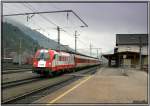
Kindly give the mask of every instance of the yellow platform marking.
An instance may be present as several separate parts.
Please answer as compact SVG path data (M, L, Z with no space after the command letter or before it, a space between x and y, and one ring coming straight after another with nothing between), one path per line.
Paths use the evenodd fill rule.
M49 104L51 104L62 98L64 96L72 91L78 87L82 84L84 83L92 77L94 75L90 75L92 76L89 76L84 80L79 83L67 91L62 94L56 98L50 101Z

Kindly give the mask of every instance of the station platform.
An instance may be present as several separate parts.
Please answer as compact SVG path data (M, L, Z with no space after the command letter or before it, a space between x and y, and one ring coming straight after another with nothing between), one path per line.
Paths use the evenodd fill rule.
M126 70L126 74L122 73L122 71L120 69L116 68L108 68L107 67L103 68L97 69L97 72L95 74L91 75L86 75L82 78L52 93L34 102L35 103L42 103L51 104L56 103L61 104L61 103L65 104L65 103L73 104L86 103L84 104L94 103L98 104L113 103L147 103L148 99L147 95L148 89L147 77L147 73L145 72L133 70Z

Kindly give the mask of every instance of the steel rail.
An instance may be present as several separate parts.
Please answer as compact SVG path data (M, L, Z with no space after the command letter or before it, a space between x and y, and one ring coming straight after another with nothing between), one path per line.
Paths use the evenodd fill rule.
M72 79L84 77L85 76L78 76L70 75L70 77L64 80L60 80L55 83L51 85L49 85L43 86L37 89L35 89L29 92L29 91L21 95L19 95L15 97L10 98L6 100L2 101L2 105L3 104L11 103L13 101L20 100L20 99L25 97L26 96L34 94L32 93L37 93L45 89L50 87L54 87L66 82L70 80L74 80ZM81 71L86 71L81 74L91 73L89 74L94 74L96 70L96 68L93 69L93 67L89 69L85 69Z
M30 71L32 71L32 69L20 69L22 70L19 69L17 70L6 71L2 71L2 74L10 74L23 72Z
M38 81L43 79L38 79L41 77L30 77L32 78L28 78L20 80L19 80L8 82L2 83L2 89L4 89L11 88L16 86L25 84L30 83L34 81Z

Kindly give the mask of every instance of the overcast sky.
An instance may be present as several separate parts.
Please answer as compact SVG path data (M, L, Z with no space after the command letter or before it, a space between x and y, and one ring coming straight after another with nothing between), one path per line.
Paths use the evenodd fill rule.
M13 19L24 24L29 27L33 29L40 29L39 31L47 36L52 39L56 40L57 38L57 34L56 25L58 25L66 31L61 31L61 40L60 40L64 45L68 45L73 48L74 48L74 31L77 30L79 35L78 38L78 43L77 48L80 49L89 50L86 52L89 52L90 41L91 43L93 48L102 48L102 52L107 52L112 51L115 46L116 38L116 34L139 33L147 33L147 4L145 3L5 3L3 9L3 14L22 13L26 12L39 11L45 11L66 10L72 10L78 15L87 23L88 27L82 28L79 26L84 25L71 13L70 12L67 19L67 13L60 13L42 14L42 17L38 15L34 15L29 21L28 23L26 20L26 16L18 16L10 17ZM52 22L49 22L43 18L43 15L47 19ZM93 53L97 51L93 49Z

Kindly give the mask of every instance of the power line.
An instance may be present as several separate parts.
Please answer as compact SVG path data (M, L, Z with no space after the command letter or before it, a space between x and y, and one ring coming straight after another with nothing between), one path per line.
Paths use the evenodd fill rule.
M58 27L59 26L54 23L54 25L56 25L57 26L58 34L58 40L59 52L60 50L60 27ZM47 20L48 19L43 16L39 14L41 16L45 19L48 21L50 20ZM65 32L68 32L64 30L62 30ZM30 4L29 5L33 8ZM53 23L52 21L51 23ZM35 10L35 9L34 8L34 10ZM61 29L62 29L62 28L61 27Z
M34 10L28 6L23 3L22 2L23 6L24 6L33 12L34 12ZM40 28L37 30L42 30L44 29L40 27L42 26L39 26L36 22L36 25ZM35 24L34 20L32 20L33 24ZM36 30L38 29L33 29Z
M56 26L57 26L55 23L43 16L44 15L39 14L39 16L40 16L47 21L52 24ZM37 9L33 8L33 6L29 4L27 4L31 6L30 7L24 4L23 5L29 9L34 12L36 12L36 10ZM32 8L31 9L31 7L32 7ZM41 29L42 29L42 28L41 27ZM48 35L49 35L49 34L48 33Z
M59 11L48 11L40 12L36 12L22 13L12 14L2 15L5 16L15 16L24 15L37 14L44 14L49 13L47 14L52 13L58 13L62 12L60 13L65 12L70 12L74 14L74 15L85 25L81 27L88 27L88 26L76 13L72 10L61 10Z
M89 43L86 43L79 38L78 41L84 45L87 45ZM71 34L70 35L67 31L66 34L67 32L68 36L72 35ZM74 36L70 36L73 37L74 39Z
M36 11L34 8L34 10L29 7L25 5L23 5L30 9L34 12ZM64 32L68 33L68 32L61 27L61 28ZM47 18L46 18L43 16L39 14L41 16L48 21ZM32 5L28 4L29 5L33 8ZM56 25L54 22L54 25L58 26L60 25ZM52 20L51 22L53 23Z
M33 14L35 15L35 14L37 14L40 16L44 19L47 20L48 22L54 25L57 26L57 30L59 25L56 24L39 13L54 13L54 12L72 12L84 25L87 26L87 24L73 11L72 10L63 10L63 11L51 11L51 12L36 12L36 9L33 8L32 5L29 4L27 4L30 5L30 7L24 4L23 5L32 11L31 11L35 13L13 14L12 15L29 15L29 14L32 14L33 15ZM63 28L61 28L64 32L69 33L65 30ZM58 38L59 42L58 43L60 44L60 36L59 39ZM5 16L11 16L11 15L5 15ZM72 35L72 34L68 34L68 35ZM80 42L84 43L80 40ZM58 37L60 34L58 34ZM32 8L31 7L32 7ZM60 32L59 32L60 33ZM72 36L73 37L73 36Z
M59 26L57 25L53 22L42 15L41 14L37 14L46 20L50 23L56 26ZM31 10L33 11L31 12L36 12L37 10L36 9L31 6L33 5L27 4L29 5L33 8L31 8L28 6L24 4L22 4Z
M65 30L63 30L68 36L74 38L74 36ZM86 43L79 39L79 42L85 45L89 44L87 43Z
M64 10L63 9L56 6L54 4L52 6L58 10ZM75 25L76 25L74 20L71 19L71 21L70 22ZM68 15L70 16L71 14L69 15L69 13L67 12L67 16L68 16ZM68 22L68 19L69 17L67 17L67 22ZM80 27L78 26L72 28ZM70 27L65 27L65 28L70 28ZM63 26L62 28L64 28ZM72 22L71 21L72 21ZM81 27L81 26L80 26Z

